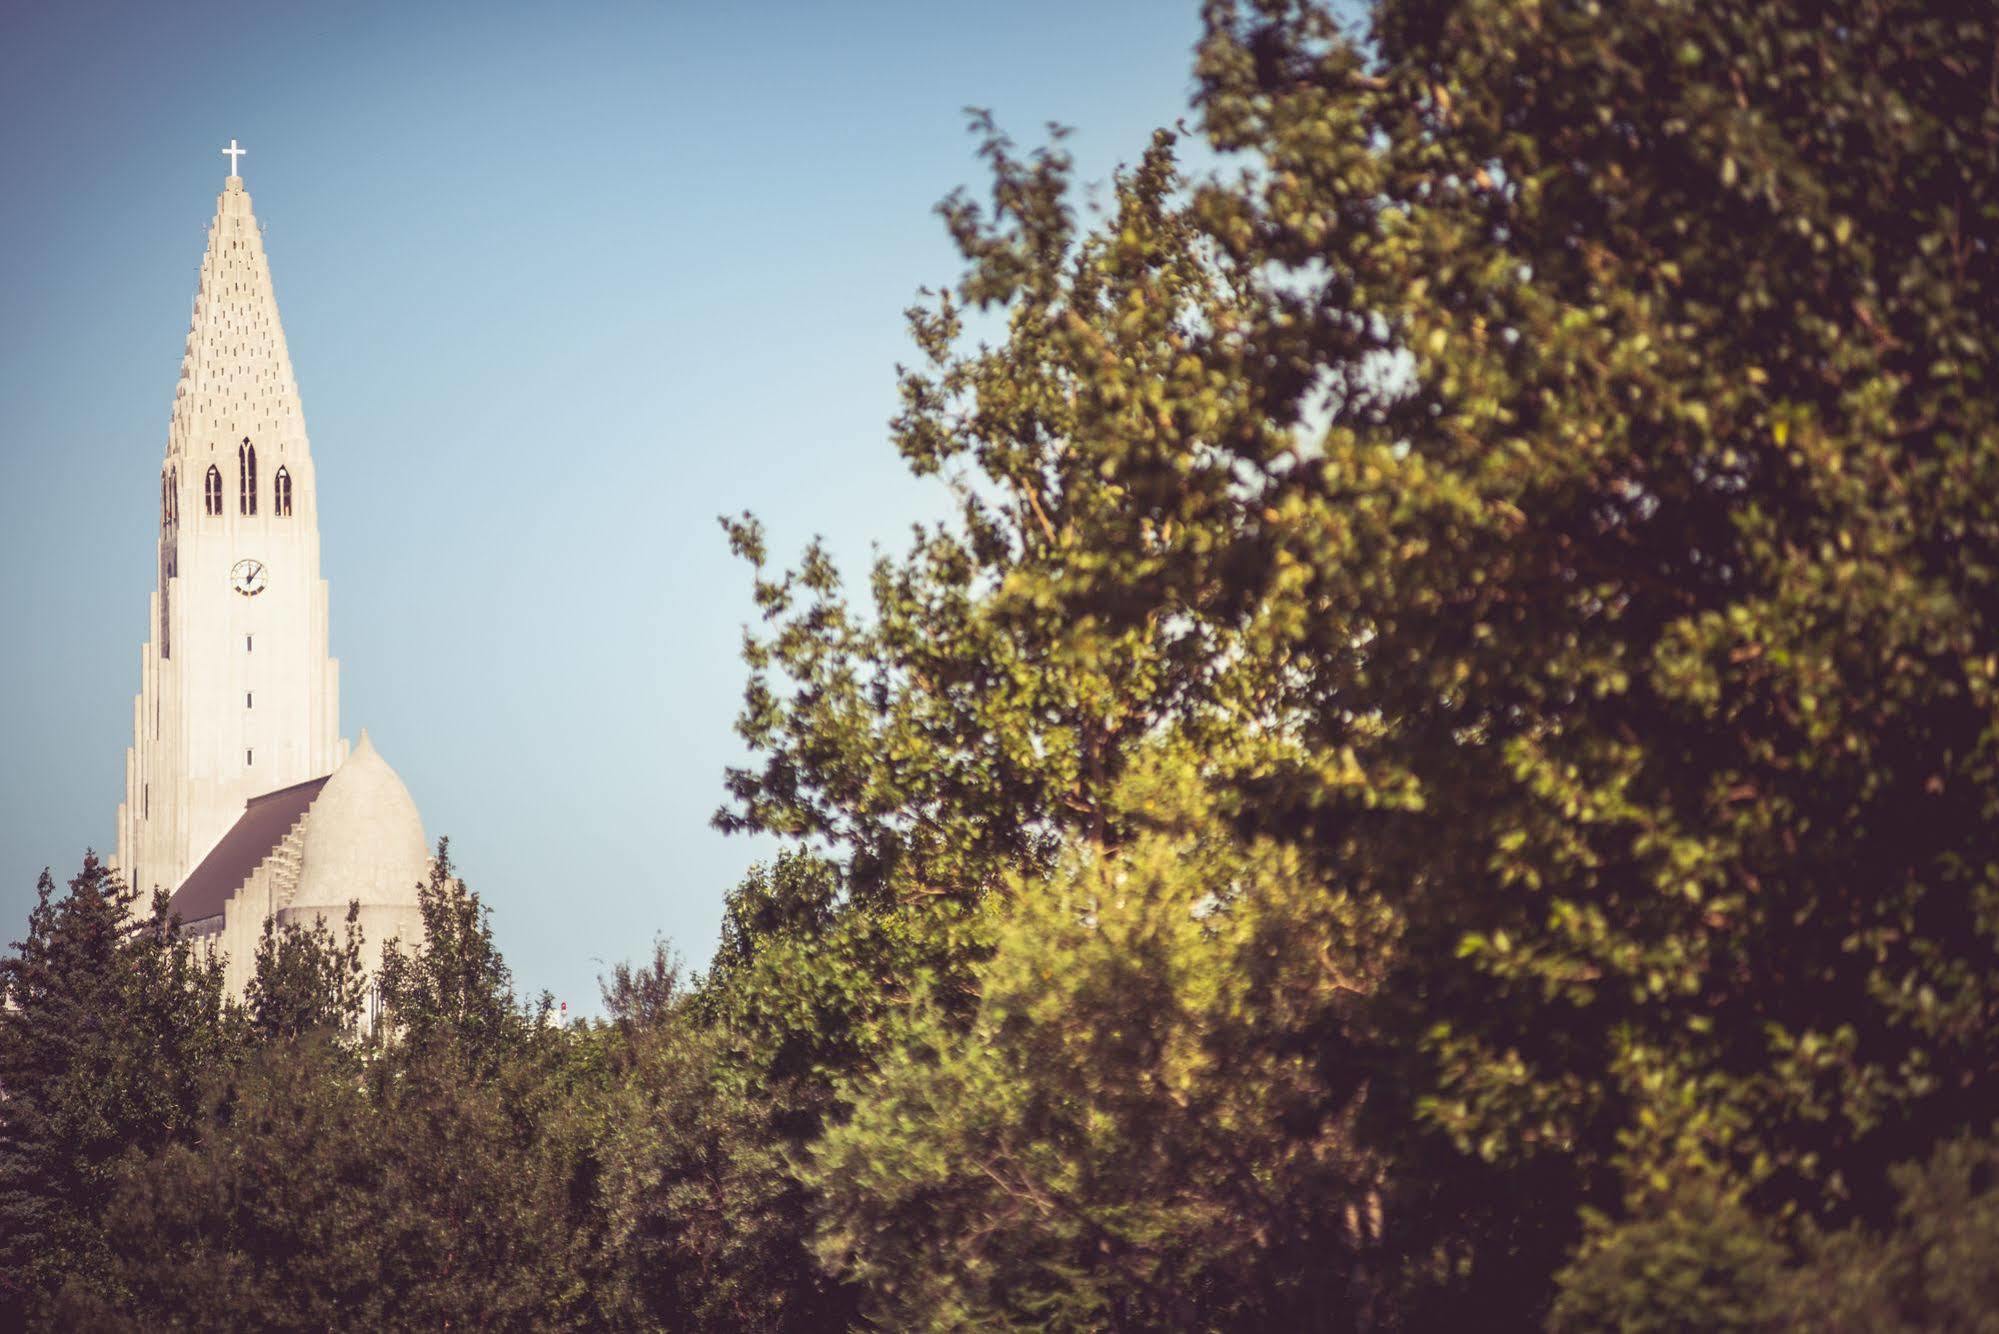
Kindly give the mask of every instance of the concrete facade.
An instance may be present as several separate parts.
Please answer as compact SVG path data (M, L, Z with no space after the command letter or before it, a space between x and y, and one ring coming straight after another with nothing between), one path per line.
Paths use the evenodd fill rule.
M119 818L117 865L140 890L174 889L235 822L251 796L330 772L340 761L338 667L328 650L328 590L321 576L315 477L300 400L279 317L261 233L241 177L230 176L219 199L202 263L161 472L159 581L152 601Z
M280 924L324 918L338 938L350 904L358 905L358 921L364 937L364 954L371 973L377 970L384 943L395 938L407 944L422 939L423 929L416 888L429 877L430 853L417 807L399 776L378 754L364 729L354 750L317 795L304 822L297 886L289 901L276 904Z
M365 728L352 752L331 776L253 799L236 826L174 895L173 904L189 936L213 943L225 961L225 984L240 999L254 972L255 953L265 920L308 926L320 919L340 941L350 905L355 906L363 940L363 959L371 976L378 972L384 944L393 938L409 946L423 938L417 888L429 878L430 856L419 813L402 780L373 747Z
M227 178L207 238L161 471L157 586L151 600L118 826L116 867L141 891L165 888L191 934L211 940L225 956L229 988L242 996L264 923L326 919L338 939L348 903L358 899L371 971L386 939L418 940L417 886L428 876L428 852L418 811L402 782L363 735L353 754L339 732L339 668L329 651L329 592L321 574L315 472L262 238L240 175Z

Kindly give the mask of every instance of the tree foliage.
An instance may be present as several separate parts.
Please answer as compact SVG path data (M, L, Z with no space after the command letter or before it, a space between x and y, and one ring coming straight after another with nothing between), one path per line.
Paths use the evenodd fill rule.
M61 895L44 870L26 935L0 963L0 1324L45 1317L48 1300L68 1281L92 1286L105 1282L111 1258L105 1235L121 1159L158 1149L197 1125L205 1079L234 1060L236 1033L224 1007L220 964L175 934L163 896L155 896L148 916L135 917L138 896L94 857L89 855Z
M786 1157L797 1138L784 1132L799 1114L791 1093L758 1077L768 1069L748 1062L726 1028L710 1021L662 946L647 967L618 970L605 990L610 1024L604 1036L613 1080L603 1148L602 1208L613 1267L629 1290L630 1327L729 1330L845 1329L853 1310L852 1294L813 1265L806 1249L805 1196Z
M568 1163L558 1147L561 1135L523 1106L533 1095L516 1081L468 1080L427 1053L363 1071L353 1053L321 1030L266 1045L215 1098L201 1135L134 1165L120 1194L113 1236L125 1298L113 1309L78 1302L90 1325L122 1315L138 1328L581 1328L588 1325L586 1243L568 1206Z
M952 479L960 513L874 572L870 615L848 606L822 552L773 577L754 528L736 526L770 630L753 641L745 734L764 761L736 775L725 822L834 846L859 912L932 894L1006 897L1007 872L1044 873L1070 841L1120 856L1137 828L1117 780L1155 746L1190 748L1217 808L1246 834L1283 843L1387 930L1365 1003L1306 1041L1333 1044L1367 1079L1359 1142L1386 1155L1385 1228L1412 1321L1540 1312L1586 1208L1623 1212L1686 1173L1720 1173L1776 1217L1881 1218L1895 1162L1921 1157L1990 1107L1999 853L1993 842L1998 455L1989 393L1998 104L1990 93L1990 20L1913 5L1546 7L1511 3L1382 3L1359 41L1315 4L1214 2L1198 57L1200 131L1229 164L1207 181L1181 182L1169 134L1123 177L1101 226L1078 226L1060 146L1024 157L991 134L992 202L946 205L969 273L912 317L926 365L907 374L896 439L915 470ZM1004 330L995 343L965 337L968 309Z
M1381 1164L1351 1133L1365 1078L1338 1042L1339 1017L1368 986L1376 928L1289 848L1262 841L1246 847L1213 820L1184 766L1138 770L1125 804L1156 822L1115 858L1078 853L1042 884L1022 885L990 958L978 968L979 1009L968 1026L931 1004L878 1068L848 1088L855 1111L816 1145L808 1178L819 1195L821 1257L868 1293L877 1323L892 1328L1347 1328L1370 1317L1376 1296Z
M398 1029L405 1043L418 1047L443 1046L474 1062L493 1057L518 1036L530 1017L516 1003L511 972L493 941L488 908L453 874L447 840L440 840L427 882L418 889L423 935L418 942L388 941L384 947L378 983L386 1022Z
M366 1044L354 1040L361 998L357 933L337 943L324 924L266 932L249 989L251 1053L236 1069L207 1073L205 1099L181 1135L119 1164L109 1230L114 1283L66 1292L62 1314L71 1323L142 1328L576 1328L601 1326L620 1290L604 1269L592 1154L606 1101L604 1063L593 1045L518 1004L477 895L454 877L442 845L422 897L427 936L387 947L382 977L386 1020Z
M320 1030L346 1035L355 1034L365 1020L368 982L363 956L358 901L350 904L341 941L337 945L323 918L316 918L309 927L296 923L277 924L273 916L264 923L244 1004L255 1036L265 1042L298 1037Z

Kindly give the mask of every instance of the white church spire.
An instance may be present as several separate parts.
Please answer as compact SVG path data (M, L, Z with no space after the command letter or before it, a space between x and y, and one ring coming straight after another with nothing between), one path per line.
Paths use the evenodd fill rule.
M279 316L262 234L235 162L245 151L231 139L231 168L209 229L171 413L161 480L159 579L151 610L119 822L118 865L138 889L175 888L241 814L249 797L329 773L339 763L337 666L328 654L327 590L320 578L315 476L298 389Z
M303 413L278 311L262 235L240 177L231 175L220 196L199 275L169 434L168 456L225 435L274 442L281 439L302 458L307 449Z

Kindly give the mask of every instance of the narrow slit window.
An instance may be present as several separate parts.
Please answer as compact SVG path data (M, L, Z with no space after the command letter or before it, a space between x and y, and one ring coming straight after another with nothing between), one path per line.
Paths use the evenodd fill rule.
M246 515L255 515L257 494L256 479L256 453L246 437L239 447L239 513Z
M246 709L253 708L253 696L252 692L246 692Z
M218 468L211 465L206 474L204 484L204 510L207 515L219 515L222 511L223 493L221 476Z
M253 765L253 751L246 748L246 766L250 766Z
M280 517L289 517L292 513L292 483L287 469L281 466L274 475L274 493L273 514Z
M253 651L253 637L246 634L246 652Z

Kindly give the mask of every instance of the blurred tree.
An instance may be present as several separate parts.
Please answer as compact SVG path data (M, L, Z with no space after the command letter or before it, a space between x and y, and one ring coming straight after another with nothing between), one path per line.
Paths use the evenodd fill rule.
M1879 1228L1859 1224L1832 1236L1810 1236L1808 1263L1793 1277L1786 1293L1788 1314L1795 1329L1940 1331L1999 1331L1999 1147L1989 1135L1947 1140L1927 1162L1901 1166L1892 1173L1898 1197L1893 1219Z
M1897 1198L1893 1216L1878 1226L1859 1224L1829 1233L1807 1226L1789 1247L1780 1221L1756 1217L1711 1181L1683 1181L1649 1195L1626 1221L1615 1223L1601 1216L1580 1256L1563 1271L1550 1327L1556 1330L1725 1330L1975 1331L1999 1329L1999 1149L1989 1137L1962 1136L1943 1143L1927 1162L1900 1166L1890 1173Z
M1796 1277L1785 1269L1791 1256L1769 1227L1710 1182L1682 1182L1669 1191L1652 1191L1642 1212L1616 1226L1602 1228L1560 1276L1561 1291L1553 1307L1548 1327L1557 1334L1609 1331L1668 1334L1673 1331L1773 1331L1786 1328L1858 1328L1849 1324L1809 1325L1785 1318L1786 1287Z
M1240 186L1204 192L1210 233L1272 293L1255 305L1248 373L1319 412L1301 467L1279 472L1242 458L1284 539L1253 581L1273 590L1302 565L1289 643L1322 707L1302 732L1313 754L1353 747L1360 802L1289 775L1243 809L1265 829L1293 829L1404 923L1375 1008L1393 1077L1369 1101L1384 1140L1423 1126L1445 1134L1458 1156L1405 1156L1406 1170L1447 1190L1477 1161L1508 1181L1469 1276L1528 1313L1560 1228L1523 1254L1519 1237L1592 1203L1618 1210L1689 1171L1720 1171L1761 1208L1884 1217L1890 1167L1987 1116L1996 1088L1999 684L1999 443L1991 400L1999 102L1991 93L1992 16L1905 3L1548 8L1514 3L1382 3L1365 53L1312 4L1211 3L1199 101L1212 145L1255 162ZM1466 1227L1465 1193L1439 1217L1439 1235ZM1253 530L1256 516L1231 503L1219 528Z
M1042 878L1066 843L1113 854L1141 828L1117 781L1155 743L1187 747L1223 818L1296 851L1387 940L1366 1003L1300 1034L1366 1070L1357 1142L1387 1157L1384 1244L1405 1259L1401 1320L1539 1320L1588 1206L1616 1216L1689 1174L1718 1173L1758 1211L1885 1219L1892 1163L1921 1158L1994 1105L1998 988L1999 451L1990 396L1999 103L1991 94L1991 18L1909 3L1620 7L1384 0L1362 42L1309 0L1213 0L1198 57L1200 127L1226 167L1186 189L1161 135L1093 230L1076 227L1059 148L1022 158L991 134L992 206L946 205L969 273L912 317L928 365L907 374L896 438L915 469L951 480L960 515L875 571L871 613L852 610L822 552L772 576L754 524L731 524L770 628L751 639L744 731L760 762L735 774L723 824L819 842L841 871L839 922L899 923L929 898L975 905ZM908 996L916 973L863 972ZM901 1059L876 1042L850 1068ZM932 972L976 962L933 950Z

